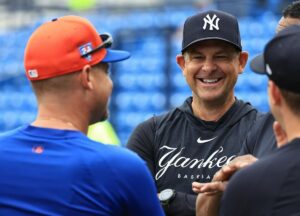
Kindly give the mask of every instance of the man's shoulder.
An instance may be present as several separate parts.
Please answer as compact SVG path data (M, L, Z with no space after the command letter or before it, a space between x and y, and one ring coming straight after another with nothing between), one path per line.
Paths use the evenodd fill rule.
M151 176L149 170L147 169L145 161L140 158L137 153L123 147L112 146L108 146L109 151L108 151L104 154L102 154L102 160L98 160L102 163L105 164L106 167L117 176L123 176L138 178L138 175L142 176L143 175Z
M26 135L19 132L23 131L26 127L27 126L22 126L20 127L19 127L15 129L1 133L0 134L0 140L4 140L13 139L18 135L21 136L21 135L25 136Z
M175 108L171 110L157 115L153 115L153 116L145 120L138 125L138 127L144 127L142 128L148 127L154 128L152 127L158 127L163 124L165 124L165 123L173 120L179 116L184 112L178 108Z
M160 127L160 126L165 124L168 122L176 121L184 115L186 114L184 113L188 113L192 115L191 105L192 101L192 97L188 97L182 104L182 105L171 108L170 110L160 114L156 115L154 115L141 123L139 124L145 126L147 126L151 125L153 128L153 126Z
M252 136L249 137L254 140L257 139L260 143L262 140L269 139L274 139L275 137L274 138L273 124L275 120L273 116L270 112L266 113L258 113L257 116L255 123L251 132ZM269 140L272 141L273 143L273 140Z
M165 113L161 113L163 114L153 116L154 121L158 124L160 124L162 122L166 121L170 121L175 118L179 115L183 113L183 111L178 108L175 108Z
M236 98L236 100L233 106L233 110L238 114L243 115L248 115L246 114L255 115L253 114L257 115L258 114L258 110L253 106L252 106L250 102L244 101L240 99Z

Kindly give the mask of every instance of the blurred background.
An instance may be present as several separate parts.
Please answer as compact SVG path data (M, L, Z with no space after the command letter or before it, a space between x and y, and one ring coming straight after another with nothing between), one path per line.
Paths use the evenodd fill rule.
M115 42L112 47L131 51L132 57L128 60L120 63L114 64L111 70L111 76L114 83L114 89L110 104L110 116L109 120L115 129L122 145L125 145L130 134L138 123L154 115L160 114L176 106L181 105L186 97L192 95L175 60L176 55L180 53L181 41L181 28L185 19L196 12L209 9L219 9L235 14L239 18L243 49L249 52L251 58L262 51L265 44L273 35L283 8L293 1L283 0L0 0L0 133L30 122L36 117L37 105L29 83L26 79L23 64L23 56L26 43L31 33L42 23L61 16L73 14L88 18L96 27L99 33L108 32L112 34ZM240 75L236 88L236 97L248 101L260 111L269 111L266 90L267 77L256 75L249 70L249 63L244 73Z

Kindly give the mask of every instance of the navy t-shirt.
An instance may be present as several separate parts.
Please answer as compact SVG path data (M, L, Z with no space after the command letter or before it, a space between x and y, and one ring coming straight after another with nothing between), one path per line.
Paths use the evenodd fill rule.
M281 216L300 215L300 188L299 184L300 180L300 138L298 138L276 150L271 154L261 159L252 165L239 171L232 177L222 198L220 214L222 216L261 216L276 215Z
M169 215L195 215L195 206L197 194L192 191L192 182L196 181L205 182L210 182L217 171L225 164L235 158L240 151L249 131L250 131L257 118L257 110L249 104L237 99L230 109L216 122L201 120L194 115L191 105L192 101L192 96L184 102L182 106L176 108L163 115L153 117L138 125L132 134L128 142L127 147L137 153L146 161L156 183L157 188L159 192L167 188L175 189L177 193L175 199L165 208L165 212Z

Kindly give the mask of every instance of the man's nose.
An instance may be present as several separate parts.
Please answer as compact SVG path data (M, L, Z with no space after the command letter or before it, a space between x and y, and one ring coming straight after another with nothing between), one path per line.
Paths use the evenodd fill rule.
M202 70L205 72L209 73L215 70L217 67L215 63L212 59L205 59L205 61L203 63Z

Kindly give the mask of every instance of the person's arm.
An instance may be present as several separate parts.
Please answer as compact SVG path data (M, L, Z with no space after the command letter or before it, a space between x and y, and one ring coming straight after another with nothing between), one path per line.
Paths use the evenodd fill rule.
M141 123L135 128L128 141L126 145L127 148L136 153L146 162L149 169L154 179L155 173L155 167L154 144L155 128L153 120L153 118L151 118Z

